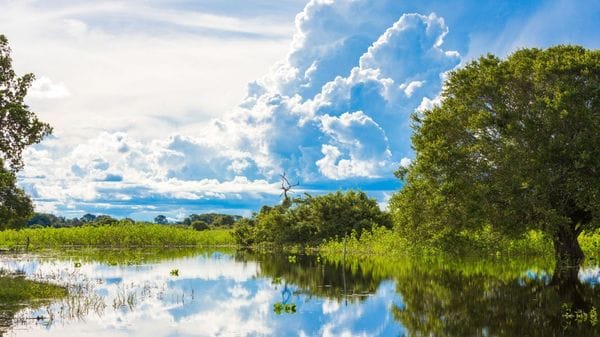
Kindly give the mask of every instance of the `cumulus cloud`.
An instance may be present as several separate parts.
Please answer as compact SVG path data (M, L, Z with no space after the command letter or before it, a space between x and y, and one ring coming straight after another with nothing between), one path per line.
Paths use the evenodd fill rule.
M389 176L402 157L410 155L408 117L420 104L424 97L436 97L441 87L441 75L459 63L458 53L442 49L443 40L448 31L443 19L434 14L427 15L405 14L371 41L371 46L364 48L350 48L351 52L339 54L347 47L339 42L348 40L337 35L337 27L352 35L358 17L349 13L362 9L361 2L321 2L313 1L297 19L297 29L291 51L286 60L277 64L271 73L251 84L248 96L235 115L222 122L236 130L244 128L253 132L240 138L240 143L248 149L259 149L252 158L262 158L255 164L265 175L290 167L295 174L309 180L365 178ZM318 63L325 59L331 59L352 64L345 73L331 73L331 68L320 68ZM316 33L324 19L321 14L332 20L333 32ZM418 88L421 95L414 95Z
M296 30L287 56L273 65L268 73L248 84L246 96L238 106L216 118L179 129L161 137L141 138L135 129L111 130L69 146L60 141L67 132L30 150L27 154L27 167L22 175L23 185L40 202L56 205L58 200L66 204L71 200L91 201L145 198L167 198L193 200L212 199L232 200L265 195L278 196L275 181L282 171L309 184L356 179L393 179L393 170L411 156L409 115L418 108L435 101L441 88L443 74L460 62L459 53L443 48L448 28L442 18L435 14L403 14L391 0L374 6L368 1L313 1L308 3L295 20ZM73 36L91 34L88 24L67 20L65 29ZM217 22L227 26L235 28L236 21ZM148 115L140 114L143 126ZM55 168L50 172L46 169L51 164Z
M327 178L336 179L342 179L352 177L375 177L384 169L390 169L391 152L389 148L388 140L383 129L369 117L361 111L351 113L345 113L338 117L334 117L327 115L321 117L321 130L330 137L331 141L334 145L322 144L323 157L316 162L320 172Z

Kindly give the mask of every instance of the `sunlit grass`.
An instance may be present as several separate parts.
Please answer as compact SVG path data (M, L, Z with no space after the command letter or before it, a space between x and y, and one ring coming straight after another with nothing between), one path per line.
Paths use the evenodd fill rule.
M29 245L29 249L48 248L70 246L105 247L166 247L189 246L208 246L231 245L235 244L229 229L218 229L202 231L198 231L191 229L151 224L119 224L94 227L90 226L67 228L48 228L13 230L0 231L0 247L8 248L23 247Z
M499 257L532 256L548 258L553 258L554 250L551 239L538 231L531 231L522 237L511 239L483 231L477 234L467 234L457 240L453 246L447 244L443 247L429 245L419 242L409 242L392 229L378 227L359 236L354 233L348 236L345 243L342 238L337 238L323 242L319 247L321 252L328 255L340 254L345 250L348 255L361 256L380 256L390 258L401 258L414 256L435 258L441 256L470 257ZM582 233L578 239L586 257L590 260L600 260L600 232Z

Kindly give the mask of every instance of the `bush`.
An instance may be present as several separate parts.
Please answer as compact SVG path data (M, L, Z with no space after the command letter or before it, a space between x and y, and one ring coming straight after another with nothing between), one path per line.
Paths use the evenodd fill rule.
M282 205L271 207L265 206L254 218L244 222L238 222L234 231L236 242L241 245L249 245L259 243L300 244L316 244L326 239L348 235L353 232L360 234L364 229L369 230L375 226L391 227L391 217L385 212L381 211L376 201L368 197L364 192L350 191L346 192L338 192L316 197L308 195L304 198L294 199L290 206Z
M199 220L192 222L191 227L192 225L192 228L198 231L201 231L209 229L209 225L206 222Z
M255 232L254 234L255 222L253 219L247 219L245 218L240 220L235 223L234 228L232 235L238 245L245 247L251 246L254 242Z

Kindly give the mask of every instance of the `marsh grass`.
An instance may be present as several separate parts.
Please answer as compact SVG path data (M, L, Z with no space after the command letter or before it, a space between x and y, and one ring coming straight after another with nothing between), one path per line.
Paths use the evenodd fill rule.
M7 248L25 248L34 249L63 247L67 246L88 247L172 247L195 246L219 246L234 245L235 243L228 229L218 229L202 231L196 231L192 229L152 224L136 224L122 224L98 226L89 226L65 228L43 228L0 231L0 247Z
M67 289L63 287L43 282L40 282L26 279L21 275L9 275L3 272L0 272L0 306L4 306L43 299L61 298L67 295Z
M369 232L364 232L360 236L353 232L347 238L346 242L341 238L335 238L324 242L318 247L321 253L327 255L338 255L345 251L351 256L379 256L387 258L426 257L434 258L443 257L476 257L489 257L502 258L534 256L548 259L553 257L554 248L551 239L538 231L530 231L522 237L510 239L489 231L484 230L478 233L463 233L454 237L440 245L432 245L421 242L410 242L393 230L381 227L377 227ZM580 245L589 262L600 261L600 232L585 232L579 236Z
M66 297L68 294L67 288L44 282L35 281L26 279L23 275L14 273L10 274L4 271L0 270L0 335L10 326L15 315L20 310L29 306L41 306L52 300Z

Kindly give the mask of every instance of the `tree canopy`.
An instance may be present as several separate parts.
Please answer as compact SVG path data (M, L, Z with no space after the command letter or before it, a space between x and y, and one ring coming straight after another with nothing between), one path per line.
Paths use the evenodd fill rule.
M154 222L157 224L161 224L163 225L168 224L168 220L166 216L162 215L159 215L154 218Z
M525 49L517 51L504 60L492 55L484 56L449 74L442 95L442 103L432 109L413 115L414 125L413 146L417 156L409 167L398 170L397 175L405 181L405 187L391 199L391 209L399 228L406 236L423 239L437 240L488 226L505 234L518 235L532 229L541 230L553 238L557 258L577 265L584 258L576 238L583 231L599 227L600 196L600 51L592 51L576 46L558 46L547 49Z
M12 59L10 55L11 50L7 39L4 35L0 35L0 127L2 132L0 134L0 156L10 167L14 171L23 167L22 156L22 152L26 146L39 142L45 136L51 133L52 129L49 125L40 121L24 102L28 90L35 78L33 74L26 74L21 77L18 77L12 67Z
M0 35L0 229L18 227L23 226L33 210L32 203L25 193L16 186L16 179L15 172L23 167L22 154L25 147L38 142L45 136L51 133L52 129L49 125L40 121L24 102L26 94L34 79L33 74L27 74L21 77L17 77L12 67L11 51L7 39L4 35Z
M23 190L16 187L16 179L15 174L0 167L0 230L22 227L25 223L33 211L33 205Z

